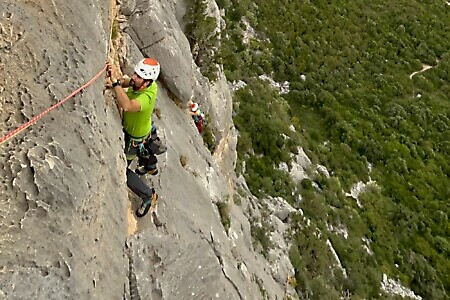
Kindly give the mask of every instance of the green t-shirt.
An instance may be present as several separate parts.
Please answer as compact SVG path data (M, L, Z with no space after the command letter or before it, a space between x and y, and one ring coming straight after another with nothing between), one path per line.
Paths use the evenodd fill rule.
M123 112L123 126L126 132L133 137L138 138L145 137L150 133L152 125L152 115L156 100L157 90L157 86L154 81L150 86L143 90L133 91L133 87L129 87L126 93L130 100L135 100L139 102L141 106L141 110L138 112Z

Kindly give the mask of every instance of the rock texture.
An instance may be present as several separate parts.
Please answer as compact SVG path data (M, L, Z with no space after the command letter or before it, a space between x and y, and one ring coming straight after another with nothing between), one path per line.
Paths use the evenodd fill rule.
M122 2L120 27L124 31L120 62L125 73L132 72L132 65L143 56L155 57L161 62L162 70L155 120L160 136L168 146L168 151L159 156L159 175L145 179L159 194L158 217L161 224L155 226L150 215L140 219L127 220L127 210L130 205L133 210L140 204L136 197L127 193L120 121L111 92L103 93L103 81L99 80L74 98L1 147L0 182L0 295L11 299L281 299L287 295L296 298L286 280L292 268L288 259L284 222L292 211L281 199L268 199L273 205L261 205L248 191L244 182L234 177L236 134L231 118L232 108L231 95L225 78L221 74L214 86L201 76L193 62L188 43L178 22L186 4L177 2L132 0ZM90 0L79 2L31 0L7 0L0 3L0 108L1 116L0 131L2 135L41 112L81 85L103 68L106 59L110 23L107 3ZM213 118L211 123L217 138L217 150L213 156L207 150L191 119L184 111L184 103L192 95L198 96ZM268 261L254 249L249 218L261 220L267 208L273 216L269 219L275 229L270 235L279 246L271 253ZM231 223L228 229L222 225L218 203L227 203ZM236 181L243 192L241 205L234 205ZM137 223L137 230L129 235L128 224Z
M128 274L127 261L123 254L126 235L126 189L117 187L123 186L125 165L121 153L120 123L113 105L105 103L102 93L103 84L100 80L68 102L13 139L1 146L0 173L1 182L0 191L0 293L11 299L81 299L104 298L113 299L124 293ZM102 69L104 65L109 28L108 8L104 2L93 1L69 2L61 0L45 1L6 0L0 3L0 88L1 135L28 120L66 96Z
M158 58L162 68L160 78L174 95L177 98L185 102L189 99L192 94L194 85L194 67L188 41L182 32L175 16L171 11L171 5L166 1L150 1L136 0L136 5L133 12L130 17L130 25L126 30L136 44L145 56L153 56Z

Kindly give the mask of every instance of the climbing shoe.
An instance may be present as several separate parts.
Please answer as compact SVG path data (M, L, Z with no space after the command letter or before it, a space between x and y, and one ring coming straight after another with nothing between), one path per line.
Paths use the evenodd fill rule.
M153 175L157 175L158 173L158 169L156 168L150 170L149 171L148 169L147 174Z
M153 194L151 198L144 200L143 200L141 205L136 211L137 218L138 217L142 217L146 215L150 209L151 207L155 207L156 206L156 202L158 198L158 196L153 190Z
M158 169L156 168L148 170L144 167L146 166L141 166L135 169L135 173L139 175L144 175L148 174L153 175L157 175L158 173Z

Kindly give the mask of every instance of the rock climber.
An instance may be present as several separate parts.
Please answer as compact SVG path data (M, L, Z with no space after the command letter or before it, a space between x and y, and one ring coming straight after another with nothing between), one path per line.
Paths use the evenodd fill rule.
M205 121L203 112L199 109L199 104L195 102L193 102L191 98L187 103L188 107L188 112L191 116L199 132L201 135L204 129Z
M148 174L155 175L158 173L157 166L157 159L154 153L160 152L153 142L160 139L156 137L156 129L153 125L152 120L152 115L156 100L157 94L157 86L156 81L160 72L160 65L155 59L149 58L145 58L138 62L134 69L134 74L128 78L120 78L118 70L113 63L108 62L108 73L111 87L115 93L118 107L122 112L122 122L125 139L125 153L127 161L127 186L142 199L141 207L135 212L138 217L144 216L148 211L151 205L152 201L156 201L158 196L155 192L153 188L148 187L137 174L142 175ZM138 157L138 167L134 172L128 168L135 157ZM126 92L123 88L127 88Z

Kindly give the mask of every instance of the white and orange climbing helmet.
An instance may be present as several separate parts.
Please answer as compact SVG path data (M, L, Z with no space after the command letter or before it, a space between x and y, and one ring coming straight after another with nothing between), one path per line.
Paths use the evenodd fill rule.
M150 58L147 58L143 59L135 66L134 70L138 76L139 75L142 78L147 80L152 79L150 80L155 80L158 78L160 71L160 64L154 59Z
M191 106L191 110L192 112L196 112L198 110L199 106L197 103L192 103Z

